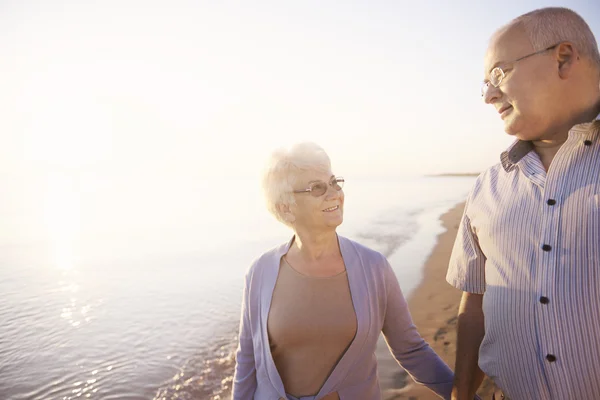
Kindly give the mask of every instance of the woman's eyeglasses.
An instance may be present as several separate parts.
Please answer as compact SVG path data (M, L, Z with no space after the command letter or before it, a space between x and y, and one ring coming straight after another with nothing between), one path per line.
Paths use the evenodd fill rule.
M293 193L310 193L314 197L319 197L325 194L328 190L328 186L332 186L336 191L340 191L343 186L345 181L343 177L332 177L329 183L322 181L315 181L310 183L308 188L300 190L294 190Z

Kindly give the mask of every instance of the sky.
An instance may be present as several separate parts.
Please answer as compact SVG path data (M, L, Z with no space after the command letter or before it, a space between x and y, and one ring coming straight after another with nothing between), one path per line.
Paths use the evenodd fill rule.
M522 13L545 6L567 6L582 14L600 39L600 3L595 1L393 1L217 1L149 0L64 1L0 0L0 243L15 237L26 237L41 226L64 224L63 211L103 205L109 210L124 202L132 207L143 198L159 198L153 206L170 207L175 188L213 181L257 180L268 154L276 147L310 139L324 147L331 157L335 172L346 177L367 178L450 172L479 172L498 161L500 152L512 142L493 108L484 104L480 96L484 54L489 37L496 29Z

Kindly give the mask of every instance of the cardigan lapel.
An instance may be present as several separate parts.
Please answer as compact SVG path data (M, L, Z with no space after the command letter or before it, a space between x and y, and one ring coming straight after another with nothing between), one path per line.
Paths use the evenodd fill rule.
M280 246L273 253L269 263L264 270L262 278L261 298L260 311L261 309L260 318L261 318L260 325L263 352L262 356L266 366L267 374L272 385L280 396L287 398L283 383L275 365L270 348L270 343L268 335L267 324L272 298L278 275L281 257L287 253L293 241L293 237L289 242Z
M315 398L316 400L321 398L329 393L337 390L347 375L349 370L353 365L360 354L363 348L369 333L369 328L371 324L368 297L368 288L366 281L362 260L350 241L343 237L338 235L338 241L340 246L340 250L346 267L351 296L357 320L357 330L354 338L350 345L329 376Z

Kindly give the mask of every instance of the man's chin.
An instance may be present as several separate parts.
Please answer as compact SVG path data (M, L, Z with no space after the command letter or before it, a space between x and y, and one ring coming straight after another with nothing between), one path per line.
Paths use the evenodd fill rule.
M523 141L532 141L539 140L538 136L534 134L521 132L509 133L507 132L509 135L516 139Z
M527 127L528 126L532 127L531 123L527 124L522 124L523 121L516 117L511 115L512 118L506 119L504 122L504 129L506 133L516 139L524 141L529 141L540 140L541 133L538 131L532 133L532 129Z
M522 129L521 130L517 123L515 125L514 121L510 121L506 120L505 123L504 129L506 133L510 136L514 137L516 139L527 141L527 140L531 140L526 133L524 133Z
M512 136L520 139L519 135L519 131L515 129L511 126L509 124L505 124L504 131L510 136Z

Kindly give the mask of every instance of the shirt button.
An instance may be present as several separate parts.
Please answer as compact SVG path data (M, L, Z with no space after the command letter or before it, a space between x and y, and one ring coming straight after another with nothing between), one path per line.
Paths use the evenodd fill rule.
M592 145L592 141L590 140L585 140L584 143L585 146L590 146Z
M553 354L548 354L546 357L547 361L550 362L555 362L556 360L556 356L552 355Z
M549 303L549 299L547 297L543 296L541 297L540 297L539 301L541 301L539 302L543 304L547 304Z
M542 250L547 252L551 251L552 247L550 245L546 244L545 243L542 247Z
M547 202L548 205L552 206L556 204L556 200L552 199L548 199Z

